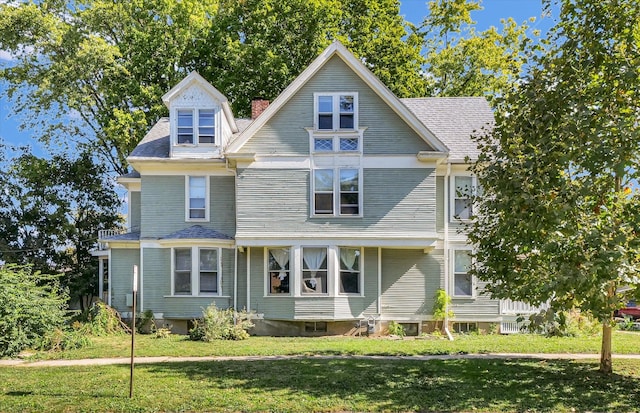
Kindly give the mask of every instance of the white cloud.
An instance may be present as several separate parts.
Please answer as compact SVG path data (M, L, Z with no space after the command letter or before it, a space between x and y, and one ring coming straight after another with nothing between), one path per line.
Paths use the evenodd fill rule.
M4 50L0 50L0 61L14 61L15 59L15 57L8 51Z

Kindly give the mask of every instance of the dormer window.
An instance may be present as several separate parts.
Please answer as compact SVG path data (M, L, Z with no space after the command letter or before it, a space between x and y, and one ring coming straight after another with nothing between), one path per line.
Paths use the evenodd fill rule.
M197 110L189 109L179 109L177 112L177 144L195 145L202 144L215 144L215 111L212 109L201 109Z
M343 130L353 130L357 129L357 93L315 93L315 128L320 131Z

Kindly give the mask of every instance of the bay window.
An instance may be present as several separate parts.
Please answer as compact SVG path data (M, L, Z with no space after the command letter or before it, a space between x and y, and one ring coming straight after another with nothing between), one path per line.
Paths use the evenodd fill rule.
M344 294L358 294L361 292L360 283L360 249L354 248L346 248L342 247L339 249L340 257L339 293Z
M309 247L302 247L302 277L301 294L328 294L328 289L327 279L328 271L327 248Z
M268 294L290 294L290 250L287 248L272 248L267 250L268 286Z

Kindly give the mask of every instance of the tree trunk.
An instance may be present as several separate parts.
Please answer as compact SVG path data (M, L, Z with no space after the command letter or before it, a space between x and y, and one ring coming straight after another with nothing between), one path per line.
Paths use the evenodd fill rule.
M603 322L601 354L599 371L606 374L612 374L612 329L611 320L607 320Z

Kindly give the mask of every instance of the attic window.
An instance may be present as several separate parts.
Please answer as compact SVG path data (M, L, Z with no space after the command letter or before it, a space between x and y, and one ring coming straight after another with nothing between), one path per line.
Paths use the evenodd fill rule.
M181 109L177 111L177 144L184 145L211 144L215 144L215 111L212 109L201 109L197 110L187 109Z
M357 93L354 92L350 93L315 93L315 129L320 130L355 130L357 127Z

